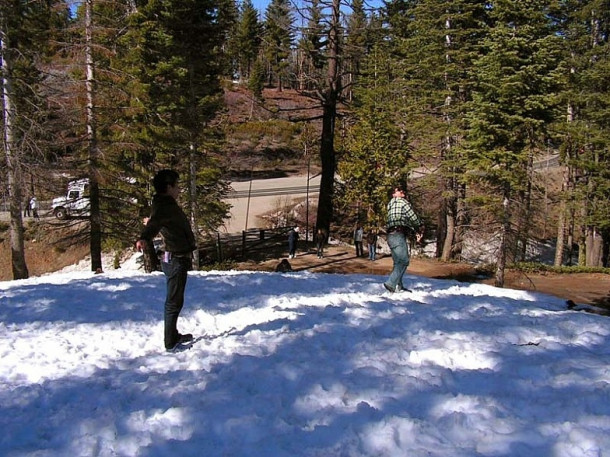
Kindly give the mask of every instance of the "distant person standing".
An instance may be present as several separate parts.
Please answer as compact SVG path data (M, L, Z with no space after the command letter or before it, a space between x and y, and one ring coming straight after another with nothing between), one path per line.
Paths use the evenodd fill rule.
M392 293L403 290L409 290L404 288L402 280L410 261L410 256L409 247L407 241L407 235L412 232L417 233L417 241L420 241L422 237L421 231L422 225L420 220L413 210L411 205L405 198L406 194L404 190L401 186L397 186L392 189L391 194L392 197L387 207L387 241L391 251L393 262L393 269L388 279L384 284L385 288Z
M164 343L167 351L172 352L181 344L193 340L192 334L180 334L177 329L177 321L184 304L184 295L187 279L187 274L192 265L191 254L196 248L195 238L188 219L176 201L181 191L178 184L179 174L173 170L161 170L154 176L153 183L156 192L152 201L151 215L136 244L137 251L142 251L153 243L153 238L160 232L165 242L165 251L162 263L162 269L166 277L166 297L164 307Z
M364 231L362 227L363 226L359 226L355 229L354 234L354 243L356 250L356 256L359 257L364 255L363 250L363 243Z
M31 197L27 197L26 201L24 203L24 211L23 216L26 217L31 217Z
M289 258L295 258L297 246L297 244L299 237L299 229L300 228L296 227L290 230L288 234L288 242Z
M378 237L376 229L372 228L371 229L367 234L368 256L369 260L374 261L376 260L376 248Z
M32 211L33 216L35 219L39 219L38 208L37 200L36 197L32 197L30 200L29 204Z
M317 257L319 258L323 258L323 254L324 246L326 242L326 231L322 229L318 229L316 233L316 239Z

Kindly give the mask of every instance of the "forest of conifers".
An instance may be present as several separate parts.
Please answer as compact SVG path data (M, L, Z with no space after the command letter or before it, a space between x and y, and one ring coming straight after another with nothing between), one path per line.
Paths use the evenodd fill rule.
M332 230L333 225L362 224L383 227L389 187L399 182L408 186L410 198L425 220L428 237L437 238L437 256L445 260L459 259L467 239L484 234L493 242L497 285L502 285L506 264L524 259L530 241L544 237L556 241L555 266L566 264L566 253L575 248L579 265L606 266L610 232L609 193L610 109L610 0L399 0L370 4L361 0L271 0L265 11L258 12L249 0L39 0L4 0L0 5L0 48L2 61L3 139L5 172L0 179L10 201L12 265L15 278L28 277L23 238L22 204L27 195L44 193L66 176L89 177L91 205L89 229L93 271L101 267L101 251L106 243L130 245L138 231L150 196L150 176L158 168L175 167L184 179L184 206L200 238L216 231L230 210L222 200L227 191L227 162L223 147L230 123L222 102L232 80L250 94L252 104L265 105L264 90L295 91L317 103L314 115L297 119L303 142L312 144L322 171L316 226ZM545 157L556 157L556 166L542 173L537 164Z

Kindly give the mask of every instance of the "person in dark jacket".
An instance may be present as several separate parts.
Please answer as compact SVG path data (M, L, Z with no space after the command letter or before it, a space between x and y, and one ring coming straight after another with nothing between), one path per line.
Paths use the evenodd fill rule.
M27 197L24 203L24 211L23 216L26 217L30 217L31 215L31 198L29 197Z
M377 232L375 228L371 228L367 235L366 239L367 239L368 248L369 260L374 261L376 260L376 248L378 237Z
M296 254L297 244L299 237L299 228L295 227L288 232L288 242L289 258L295 258Z
M354 231L353 238L356 251L356 257L360 257L364 255L363 250L363 243L364 231L362 226L357 226L357 227Z
M165 245L165 251L162 262L162 269L166 277L166 298L164 306L164 343L167 351L173 351L180 345L193 339L192 334L180 334L177 329L177 321L184 304L184 295L187 279L187 273L191 268L191 259L192 253L196 248L195 238L187 217L178 204L177 199L180 193L180 189L178 184L179 174L173 170L161 170L154 176L153 183L156 192L152 201L151 215L136 244L137 251L143 251L156 235L160 232L164 239Z
M324 246L327 240L327 236L326 231L325 229L319 228L316 233L315 239L316 243L317 253L317 257L321 259L323 256Z

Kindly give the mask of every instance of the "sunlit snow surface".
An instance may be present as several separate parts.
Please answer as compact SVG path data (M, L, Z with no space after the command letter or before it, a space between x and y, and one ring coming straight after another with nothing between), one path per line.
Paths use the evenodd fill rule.
M179 330L196 336L191 348L171 355L164 351L162 313L166 282L162 274L146 274L128 266L99 275L75 270L22 281L0 282L0 456L294 456L591 457L610 456L610 318L566 310L563 300L547 295L411 276L405 278L412 293L389 294L383 289L381 276L296 273L230 272L190 273Z

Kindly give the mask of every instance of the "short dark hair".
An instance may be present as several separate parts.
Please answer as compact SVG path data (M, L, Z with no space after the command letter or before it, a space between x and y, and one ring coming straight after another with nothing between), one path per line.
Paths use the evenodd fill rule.
M389 197L392 198L394 193L397 191L401 191L406 193L404 186L403 186L399 184L391 187L389 191Z
M174 170L168 169L164 169L157 172L153 179L153 184L154 188L157 193L167 193L167 189L168 185L175 186L179 178L179 174Z

